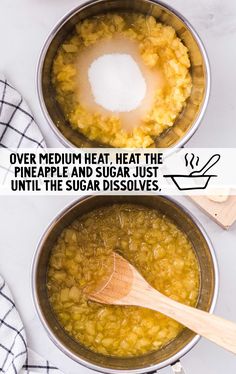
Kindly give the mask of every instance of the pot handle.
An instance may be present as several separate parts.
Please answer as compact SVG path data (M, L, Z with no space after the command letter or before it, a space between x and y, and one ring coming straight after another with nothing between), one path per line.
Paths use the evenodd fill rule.
M185 371L180 361L179 360L177 361L173 364L172 363L171 367L173 374L185 374Z

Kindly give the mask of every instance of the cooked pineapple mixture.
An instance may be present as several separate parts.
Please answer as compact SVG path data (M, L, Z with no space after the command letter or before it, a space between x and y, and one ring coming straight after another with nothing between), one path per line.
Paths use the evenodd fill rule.
M79 218L68 227L63 230L52 251L48 271L47 285L50 302L57 318L68 334L90 349L105 355L125 357L141 355L158 349L172 340L182 331L183 327L173 320L159 313L143 308L124 306L114 306L102 305L88 300L86 296L87 289L98 286L102 278L110 273L112 266L112 251L116 251L122 255L134 265L152 286L164 294L180 302L192 306L196 306L199 290L199 269L198 262L191 244L186 235L167 217L155 210L141 206L129 204L118 204L97 209Z
M190 72L190 62L188 54L188 50L177 36L174 29L157 21L154 17L136 13L125 13L117 14L110 13L86 19L77 24L74 31L60 47L55 57L52 74L52 81L56 91L56 97L68 122L73 129L77 130L91 140L115 147L151 147L154 143L154 139L174 124L175 120L186 104L186 100L190 95L192 84ZM163 84L157 87L151 105L142 116L140 123L130 129L124 128L120 117L113 112L104 114L98 110L92 110L81 102L79 92L84 88L79 86L78 79L80 75L78 58L87 48L96 47L96 43L116 37L135 42L137 45L141 60L150 71L157 69L163 78ZM128 122L132 122L131 116Z

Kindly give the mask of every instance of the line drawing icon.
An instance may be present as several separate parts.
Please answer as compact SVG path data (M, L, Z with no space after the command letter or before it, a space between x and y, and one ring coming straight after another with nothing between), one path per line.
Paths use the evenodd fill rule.
M164 175L165 178L170 178L180 191L193 190L202 190L207 188L209 182L212 177L216 177L219 175L211 174L205 174L217 163L218 163L221 157L220 154L213 154L210 158L203 166L200 170L195 170L188 174L174 174ZM199 163L199 157L194 155L193 152L190 162L188 160L188 152L185 157L185 165L187 168L188 163L193 170L194 168L193 160L195 164L197 167Z

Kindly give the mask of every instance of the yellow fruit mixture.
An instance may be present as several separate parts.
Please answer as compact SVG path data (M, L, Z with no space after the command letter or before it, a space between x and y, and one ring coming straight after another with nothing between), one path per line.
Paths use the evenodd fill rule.
M112 265L111 260L111 251L116 251L123 256L135 266L152 286L164 294L180 302L188 305L195 306L198 298L199 290L199 266L191 243L185 234L168 218L156 210L137 205L127 204L118 204L97 209L79 218L68 227L64 229L53 249L49 263L47 284L49 299L56 316L69 335L90 349L105 355L125 357L141 355L158 349L172 340L182 331L183 327L175 321L159 313L147 309L127 306L114 306L102 305L88 300L85 292L88 287L96 287L104 276L110 273Z
M192 84L190 72L190 62L188 54L188 50L177 36L174 29L157 21L154 17L136 13L127 13L115 14L110 13L86 19L76 25L75 30L59 48L53 63L52 81L56 91L56 97L70 125L91 140L115 147L148 147L152 146L155 138L173 125L176 119L186 104L186 100L190 96ZM113 113L106 115L97 111L93 111L81 104L78 93L78 84L77 77L80 73L77 66L78 56L88 47L94 46L103 39L111 39L117 36L137 42L141 60L151 70L158 68L164 79L164 83L161 87L157 87L153 103L142 119L141 123L130 131L128 131L122 127L120 118Z

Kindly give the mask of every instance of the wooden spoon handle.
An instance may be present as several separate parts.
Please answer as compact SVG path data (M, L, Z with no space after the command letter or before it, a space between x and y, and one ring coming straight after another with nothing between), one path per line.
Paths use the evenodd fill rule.
M144 302L143 306L160 312L172 318L198 334L206 338L228 350L236 354L236 324L211 314L189 306L184 305L166 297L153 289L150 289L149 296Z

